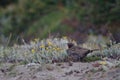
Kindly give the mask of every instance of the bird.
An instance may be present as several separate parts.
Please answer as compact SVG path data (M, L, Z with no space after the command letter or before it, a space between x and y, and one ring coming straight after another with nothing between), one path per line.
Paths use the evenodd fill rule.
M88 54L96 50L97 50L99 49L90 50L85 48L79 47L81 46L76 46L72 43L67 43L68 47L67 52L68 56L68 60L71 60L75 62L78 61L83 61L83 60L87 55Z

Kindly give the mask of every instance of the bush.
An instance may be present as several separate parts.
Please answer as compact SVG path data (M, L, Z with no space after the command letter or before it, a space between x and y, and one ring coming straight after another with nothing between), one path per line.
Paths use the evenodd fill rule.
M3 34L8 37L11 32L13 36L13 38L20 37L21 35L26 37L30 37L34 35L37 36L42 37L42 38L48 35L48 33L53 33L59 31L59 28L62 26L66 26L64 27L68 26L60 23L66 18L70 19L74 17L76 17L79 21L80 19L80 23L88 23L88 22L99 25L108 23L119 22L120 20L120 15L119 17L120 11L120 6L119 8L120 2L119 0L111 0L107 1L103 0L65 0L49 0L51 1L45 0L34 0L36 1L30 0L18 0L14 3L14 0L12 1L14 4L10 4L8 5L4 8L1 7L0 10L0 25L2 34ZM67 29L63 27L61 31L65 31L63 30L66 29L65 32L71 27L67 27ZM6 0L6 5L8 0ZM100 27L96 28L99 29L99 28ZM116 27L117 28L120 26ZM44 30L41 30L42 29ZM71 32L71 29L70 30Z

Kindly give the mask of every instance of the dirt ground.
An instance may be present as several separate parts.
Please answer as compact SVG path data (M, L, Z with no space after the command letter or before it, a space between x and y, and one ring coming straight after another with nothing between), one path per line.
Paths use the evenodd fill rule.
M84 63L80 62L62 63L46 64L39 64L31 63L26 65L9 63L2 63L0 66L0 80L120 80L120 66L114 66L114 63L113 66L111 62L111 65L103 64L99 64L99 61L94 61L96 62Z

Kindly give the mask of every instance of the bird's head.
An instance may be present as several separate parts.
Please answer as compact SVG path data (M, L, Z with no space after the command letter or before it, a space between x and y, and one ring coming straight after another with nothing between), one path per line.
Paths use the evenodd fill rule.
M69 49L70 48L74 46L74 44L72 43L67 43Z

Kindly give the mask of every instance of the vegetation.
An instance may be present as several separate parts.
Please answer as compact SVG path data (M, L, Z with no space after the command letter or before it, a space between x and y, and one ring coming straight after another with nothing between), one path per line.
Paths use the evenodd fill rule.
M45 80L49 80L62 79L66 80L74 78L75 79L85 80L90 79L99 79L103 80L106 79L113 80L117 80L120 78L118 74L120 73L120 15L120 0L1 0L0 3L0 72L0 78L3 80L12 79L10 80L17 79L22 79L20 80L29 79L35 79L35 80L40 78ZM86 56L80 61L83 61L87 63L77 62L79 63L74 63L73 57L77 57L75 53L81 54L82 50L80 47L88 49L86 50L82 49L86 52L93 51ZM75 45L80 46L78 50L77 49L69 48L69 49L74 50L73 54L69 55L68 48L67 43L72 43ZM79 58L83 55L77 55ZM54 62L56 64L50 64ZM81 60L76 60L79 61Z
M69 41L66 37L64 38L58 39L60 38L49 39L38 41L40 40L36 39L29 44L24 43L26 44L20 46L19 45L15 45L14 47L5 47L1 46L0 49L0 61L3 62L21 62L21 61L25 63L33 63L31 62L38 63L51 63L57 61L57 62L59 61L63 61L66 56L67 58L67 51L66 53L67 46L67 42Z
M7 47L1 46L0 49L0 62L20 62L25 64L28 63L48 63L59 62L63 62L71 56L68 56L67 52L66 52L68 48L67 44L68 42L72 42L72 43L76 44L76 42L72 40L65 37L61 38L50 38L42 40L36 39L35 39L28 44L24 42L24 45L15 45L12 47ZM120 53L120 44L116 44L118 45L115 45L110 48L104 48L102 49L89 54L88 55L88 56L83 60L87 62L99 60L105 57L106 57L119 60L120 58L119 59ZM96 48L91 46L93 49Z
M98 34L110 36L109 33L112 33L114 38L117 40L114 36L114 33L117 37L119 42L119 37L120 31L119 27L120 17L120 1L116 0L112 1L112 0L107 1L101 0L10 0L2 0L0 6L0 41L1 43L5 43L5 46L1 46L0 49L0 61L22 61L20 60L27 62L51 62L54 60L63 60L67 55L66 50L67 48L65 43L66 43L72 40L70 40L62 38L51 38L51 36L59 37L62 35L67 35L73 32L78 32L87 34L98 35ZM119 48L107 48L107 44L109 44L109 39L103 40L100 39L102 38L96 39L95 40L94 36L90 37L91 40L88 39L86 43L85 43L81 46L90 49L88 46L91 46L91 41L99 40L95 43L94 41L92 44L96 44L98 45L94 45L92 49L94 48L99 48L103 51L93 52L97 54L97 55L103 53L105 57L106 56L110 55L108 54L113 54L117 56L119 55ZM17 45L14 47L8 47L8 45L23 41L21 42L25 44L21 46ZM34 41L29 41L32 39L36 37L38 37L40 40L36 39ZM49 37L48 39L42 40L40 39L44 39L45 37ZM91 61L91 57L89 59L85 59ZM26 43L28 39L28 41L30 44ZM94 60L98 59L96 56ZM21 39L25 39L25 41L23 40Z
M42 39L46 37L50 34L54 34L58 33L61 35L65 35L76 30L81 29L81 24L85 24L84 28L89 30L86 31L89 33L99 34L100 33L99 29L103 29L106 30L106 26L102 26L106 24L107 24L107 28L108 28L110 32L112 32L115 37L119 37L119 24L115 24L120 22L120 15L119 17L120 11L120 1L118 0L106 0L108 1L102 0L34 0L2 0L0 6L0 34L6 36L4 37L9 37L11 33L12 34L12 38L10 39L14 40L19 41L19 39L24 38L28 40L35 37L40 37L38 38ZM71 25L72 23L74 24L75 23L78 22L78 23L76 26L79 28L73 28L71 27L75 27L75 25ZM87 26L91 26L93 27L89 28ZM71 22L69 21L74 20ZM105 33L106 32L101 32L103 33ZM95 27L95 31L94 29Z

